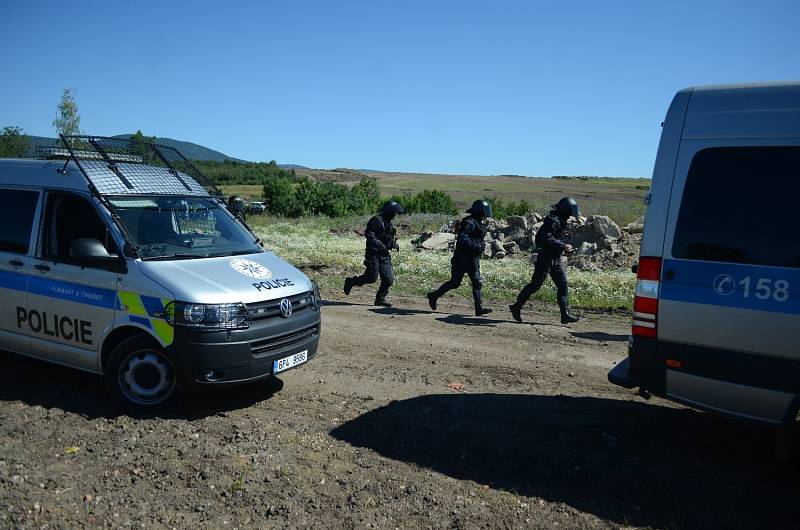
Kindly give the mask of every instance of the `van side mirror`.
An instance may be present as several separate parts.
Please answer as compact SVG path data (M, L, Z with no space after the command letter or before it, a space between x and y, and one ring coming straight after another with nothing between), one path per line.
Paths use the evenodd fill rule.
M639 266L638 263L634 263L631 267L631 272L637 275Z
M120 258L115 254L109 254L104 246L99 240L92 238L78 238L71 243L69 253L71 259L78 263L90 265L108 265L119 262Z

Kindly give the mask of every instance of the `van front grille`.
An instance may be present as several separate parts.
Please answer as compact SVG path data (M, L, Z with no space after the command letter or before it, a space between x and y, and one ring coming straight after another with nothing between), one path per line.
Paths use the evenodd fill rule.
M265 356L278 350L293 346L311 339L318 338L319 334L319 328L316 324L312 326L284 334L278 335L264 339L251 342L251 349L253 356L257 358Z
M280 305L283 298L246 304L251 320L255 321L277 316L281 316ZM311 291L287 297L290 301L292 305L292 314L294 314L309 309L313 307L313 294Z

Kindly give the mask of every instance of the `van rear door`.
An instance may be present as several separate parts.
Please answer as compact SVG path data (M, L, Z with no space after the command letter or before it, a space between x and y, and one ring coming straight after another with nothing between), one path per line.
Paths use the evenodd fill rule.
M658 337L665 355L684 371L750 386L796 392L800 381L800 235L798 230L795 203L800 194L800 147L789 140L781 142L754 140L683 140L679 154L665 240L658 319ZM678 380L672 371L674 389Z

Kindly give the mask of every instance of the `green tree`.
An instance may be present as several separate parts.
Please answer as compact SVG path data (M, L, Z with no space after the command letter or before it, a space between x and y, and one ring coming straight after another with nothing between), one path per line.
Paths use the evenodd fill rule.
M57 107L57 115L53 123L58 133L67 136L80 134L80 116L78 112L78 106L75 97L75 91L71 89L64 89L59 105Z
M263 192L264 200L267 211L275 215L286 216L290 214L294 207L294 188L291 182L288 178L281 176L276 176L268 178L263 187Z
M155 144L156 136L145 136L140 129L137 132L130 137L131 142L127 144L123 154L137 155L141 157L143 163L151 165L164 165L161 161L147 144Z
M363 177L350 191L349 209L351 213L361 214L370 213L377 209L377 206L380 201L380 192L377 179L373 177Z
M155 143L156 137L154 136L145 136L141 130L137 130L131 137L130 140L146 143Z
M456 214L458 211L451 196L448 193L441 190L423 190L412 199L417 212L424 213L433 213Z
M22 133L22 128L15 126L5 126L0 134L0 157L9 158L15 158L24 156L30 148L30 140L29 136Z

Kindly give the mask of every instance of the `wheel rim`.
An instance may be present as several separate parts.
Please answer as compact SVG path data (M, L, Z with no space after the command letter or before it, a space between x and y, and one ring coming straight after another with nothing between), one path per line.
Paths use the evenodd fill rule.
M164 355L159 352L151 350L132 352L122 360L119 371L119 386L126 398L132 402L144 405L156 405L168 399L173 393L175 389L175 378L171 363Z

